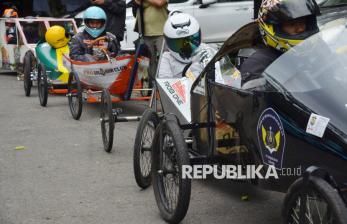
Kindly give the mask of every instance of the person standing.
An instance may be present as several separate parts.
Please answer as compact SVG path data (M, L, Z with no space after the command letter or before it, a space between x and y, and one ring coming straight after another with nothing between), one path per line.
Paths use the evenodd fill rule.
M152 81L154 78L156 73L158 61L158 56L160 52L162 46L163 40L163 33L164 25L168 17L168 10L167 8L168 4L167 0L135 0L135 3L140 6L140 10L143 10L143 13L137 14L137 20L136 24L138 24L139 17L144 17L141 20L142 24L141 30L143 35L144 41L150 53L149 75Z
M91 5L97 6L101 8L105 11L107 18L106 29L105 27L106 32L110 32L110 33L114 34L119 42L123 40L124 38L125 25L126 13L126 4L125 0L90 0Z

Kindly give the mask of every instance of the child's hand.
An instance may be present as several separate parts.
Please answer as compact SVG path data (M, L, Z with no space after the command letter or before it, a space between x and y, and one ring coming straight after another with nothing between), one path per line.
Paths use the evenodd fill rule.
M91 1L93 4L102 5L105 3L105 0L91 0Z

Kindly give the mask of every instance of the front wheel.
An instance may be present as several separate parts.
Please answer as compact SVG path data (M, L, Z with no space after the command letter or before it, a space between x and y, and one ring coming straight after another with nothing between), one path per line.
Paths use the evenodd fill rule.
M151 181L151 169L152 157L151 153L155 130L159 123L159 119L155 111L151 109L146 109L142 115L140 121L138 125L135 139L133 159L134 174L137 185L142 188L146 188L150 185Z
M40 105L45 107L47 105L48 95L48 80L46 70L44 65L40 64L39 66L38 73L38 93L39 97Z
M307 186L303 187L303 179L301 178L294 182L289 189L286 195L282 212L284 221L283 224L322 224L320 223L329 224L347 224L347 211L346 206L337 191L327 182L321 178L310 176L308 182Z
M155 139L153 145L152 162L153 176L153 187L156 200L160 213L164 220L170 223L179 223L185 216L189 206L191 190L191 180L188 178L182 178L182 166L190 164L187 147L181 130L176 122L169 120L160 124L156 131Z
M112 107L112 103L110 94L108 90L104 89L102 93L101 100L101 111L100 115L101 127L102 137L104 148L106 152L110 153L112 149L113 143L114 132L115 120Z
M82 104L83 106L82 97L82 89L80 81L78 76L76 72L71 72L69 76L68 83L68 98L69 106L72 117L76 120L78 120L80 117L82 113Z

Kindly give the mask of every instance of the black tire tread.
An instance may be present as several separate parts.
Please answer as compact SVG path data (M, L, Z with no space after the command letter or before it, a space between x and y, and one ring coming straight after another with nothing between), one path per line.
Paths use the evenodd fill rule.
M48 96L48 83L46 71L45 66L42 64L39 65L38 86L38 92L40 104L41 106L45 107L47 106ZM43 82L43 85L40 83ZM42 87L43 89L43 90L41 89Z
M337 222L337 224L347 224L347 209L346 205L343 201L337 190L333 188L330 184L323 179L315 176L309 176L309 187L313 187L326 201L331 207ZM287 218L289 214L290 207L294 201L298 196L302 187L303 179L299 178L291 185L285 197L282 210L283 222L284 224L288 224Z
M25 96L29 97L31 93L32 82L31 77L32 59L32 57L35 57L30 53L26 53L24 58L23 69L23 75L24 73L23 82L24 86Z
M144 189L151 185L151 176L145 177L142 175L140 163L141 148L141 144L143 135L143 132L149 121L152 121L154 125L154 128L156 128L160 122L158 117L155 111L154 110L149 108L145 110L141 117L141 119L137 127L136 135L134 145L133 162L134 174L136 182L139 187Z
M72 116L75 120L79 120L81 116L83 107L82 90L81 84L78 76L77 73L73 72L71 72L69 76L68 83L68 92L70 95L71 91L71 83L73 79L75 80L77 87L77 95L79 103L79 108L78 106L77 112L73 109L72 102L72 96L68 95L69 108Z
M109 132L107 138L108 136L108 142L105 142L104 137L107 133L104 132L106 132L103 126L103 124L101 124L102 140L103 140L104 150L108 153L110 153L111 152L113 147L114 131L115 124L112 109L112 103L109 91L106 89L104 89L102 93L101 102L101 112L100 117L102 117L102 114L103 112L111 114L113 116L109 116ZM104 107L105 101L106 99L107 104L107 108L105 109Z
M183 134L176 121L169 120L160 124L156 131L156 136L155 138L152 156L152 167L153 173L152 177L154 193L160 213L163 219L169 223L179 223L185 216L188 210L189 205L190 201L191 187L191 179L180 179L179 193L179 197L177 205L177 209L172 213L166 210L161 199L158 180L159 180L157 171L159 167L159 147L158 141L160 138L159 134L160 132L160 128L165 128L171 132L173 139L177 152L178 162L178 166L181 170L182 165L190 165L187 146L185 142ZM181 172L180 175L181 178Z

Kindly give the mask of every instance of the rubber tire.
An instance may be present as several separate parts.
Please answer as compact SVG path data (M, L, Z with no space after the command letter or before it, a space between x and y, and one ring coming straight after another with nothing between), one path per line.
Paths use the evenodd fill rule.
M115 122L115 118L113 114L112 103L110 94L108 90L104 89L102 93L101 100L101 110L100 114L101 126L102 137L104 149L106 152L110 153L112 149L113 145L114 132ZM104 120L106 113L108 118L108 122L105 122ZM106 129L105 125L107 125L108 124L108 132L107 134Z
M314 189L315 193L316 193L326 201L328 205L331 209L337 222L333 223L340 224L347 224L347 210L346 205L343 201L341 197L335 189L327 182L321 178L317 177L311 176L309 180L308 188ZM285 197L283 206L282 211L283 223L288 224L289 221L290 211L293 205L295 206L296 200L300 195L301 189L302 189L303 179L299 178L291 185Z
M179 223L185 216L189 207L191 190L191 180L188 178L182 180L182 165L190 165L188 154L188 150L181 130L176 122L172 120L169 120L164 122L159 125L156 131L155 140L153 144L152 163L152 175L153 187L156 200L160 213L163 219L169 223ZM162 170L160 166L162 158L160 151L162 147L160 144L160 138L163 138L160 133L164 133L166 132L171 136L176 149L176 158L178 170L179 180L179 189L177 203L177 207L172 211L167 210L167 204L164 193L162 178L163 174L159 173L158 170Z
M144 172L142 171L141 164L141 159L142 149L143 137L144 131L150 121L154 126L154 132L160 121L156 113L153 109L146 109L142 115L139 124L138 123L136 134L134 146L133 161L134 174L136 182L139 187L144 189L151 185L151 171L150 169L148 176L143 175ZM154 137L153 135L152 144L153 144ZM151 161L148 163L151 164ZM151 155L149 158L151 159Z
M24 75L23 80L25 96L29 97L31 93L32 83L33 85L31 78L32 60L32 56L33 57L31 53L26 53L24 58L23 65L23 73Z
M40 64L38 70L38 93L40 104L40 105L44 107L47 105L48 97L48 83L46 70L44 65L42 64Z
M68 85L68 96L69 108L72 116L75 120L79 120L81 116L82 112L83 103L82 98L82 89L80 81L78 76L76 72L72 72L69 74ZM78 108L76 109L72 102L72 98L77 96ZM73 90L76 89L78 93L74 93L74 97L72 91ZM73 87L73 81L77 82L75 83L76 87Z

